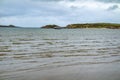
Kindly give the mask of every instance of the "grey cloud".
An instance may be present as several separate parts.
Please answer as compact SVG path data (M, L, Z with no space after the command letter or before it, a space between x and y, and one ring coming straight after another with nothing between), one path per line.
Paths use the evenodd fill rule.
M31 0L34 1L47 2L53 2L66 1L71 1L69 2L78 1L85 1L83 0ZM107 3L120 3L120 0L93 0L96 1ZM87 1L93 1L91 0L84 0Z
M31 0L34 1L39 1L43 2L50 1L48 2L55 1L63 1L61 0Z
M21 10L23 9L11 8L3 8L5 9L1 9L0 13L0 17L7 17L14 16L18 16L26 14L26 12L28 10L24 9L25 11Z
M118 5L114 5L112 6L111 6L107 9L108 11L113 10L115 10L119 8L119 6Z
M98 1L106 3L120 3L120 0L96 0L94 1Z
M69 7L72 9L76 9L79 8L73 5Z
M35 4L37 3L31 3L33 2L29 0L29 3L25 2L24 3L22 2L17 2L15 3L14 1L10 2L6 2L4 5L0 5L0 17L4 17L19 16L49 16L47 15L52 16L62 16L67 14L68 13L66 9L62 7L57 4L51 3L50 4L46 2L47 3L41 3ZM43 0L38 0L41 1Z
M31 1L36 1L47 2L54 2L65 1L76 1L74 0L33 0Z

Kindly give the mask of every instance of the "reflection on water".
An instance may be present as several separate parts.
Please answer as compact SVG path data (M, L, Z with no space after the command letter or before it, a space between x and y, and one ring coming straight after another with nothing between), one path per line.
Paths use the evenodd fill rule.
M52 66L53 67L58 67L76 65L81 65L104 64L111 63L120 62L120 39L119 34L120 36L120 30L104 29L64 29L60 30L48 29L34 29L6 28L1 28L0 31L0 74L13 72L16 71L22 71L35 69L42 68L46 69Z

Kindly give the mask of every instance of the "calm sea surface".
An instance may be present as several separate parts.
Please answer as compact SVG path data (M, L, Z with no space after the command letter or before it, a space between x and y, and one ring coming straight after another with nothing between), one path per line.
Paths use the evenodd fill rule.
M58 30L54 29L50 29L28 28L30 29L24 28L0 28L0 73L1 77L7 74L14 73L12 72L17 72L33 70L41 70L54 68L59 67L77 65L87 65L100 64L119 63L120 61L120 29L64 29Z

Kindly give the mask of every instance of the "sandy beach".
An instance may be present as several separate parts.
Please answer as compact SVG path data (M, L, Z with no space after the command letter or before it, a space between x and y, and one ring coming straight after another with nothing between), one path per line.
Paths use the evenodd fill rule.
M116 62L114 63L97 64L85 65L75 65L67 66L52 68L48 68L41 70L43 69L38 68L34 70L28 70L10 73L5 75L2 75L3 80L5 79L6 80L119 80L120 78L120 62Z

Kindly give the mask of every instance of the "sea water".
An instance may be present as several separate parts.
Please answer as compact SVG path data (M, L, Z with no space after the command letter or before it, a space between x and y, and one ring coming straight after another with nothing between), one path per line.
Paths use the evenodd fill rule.
M39 70L43 70L66 66L83 65L94 65L92 64L100 65L98 64L119 63L120 61L120 29L94 29L96 28L90 29L49 29L31 28L0 28L0 73L1 77L5 75L10 74L15 72L19 72L33 70L31 71Z

